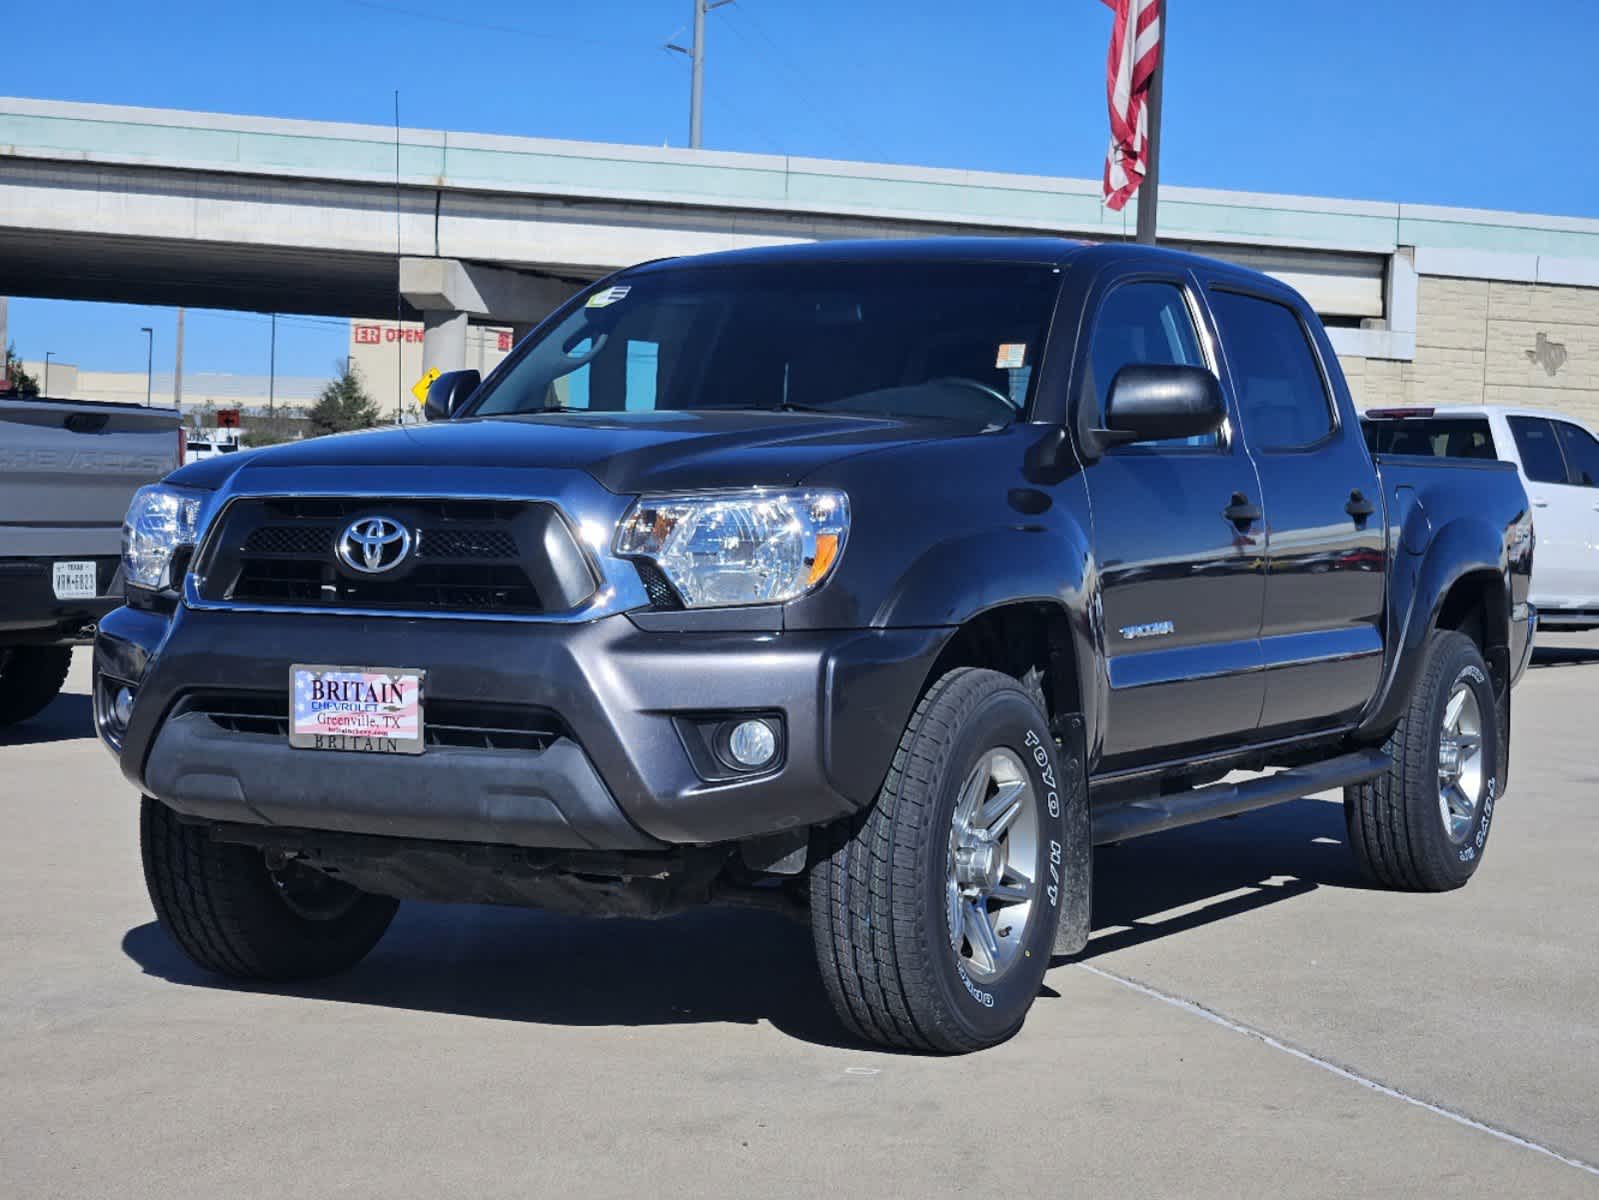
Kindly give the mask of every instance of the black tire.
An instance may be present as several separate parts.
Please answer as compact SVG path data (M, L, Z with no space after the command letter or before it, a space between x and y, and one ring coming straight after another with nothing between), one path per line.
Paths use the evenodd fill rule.
M147 888L161 925L196 966L235 979L278 981L322 977L344 970L361 960L383 936L397 908L397 900L362 892L321 875L326 884L307 880L307 896L316 895L322 907L314 918L295 910L258 849L214 841L205 827L182 823L167 806L146 796L141 809L141 847Z
M820 833L810 881L810 910L814 943L826 990L845 1027L862 1039L890 1047L960 1054L995 1045L1016 1033L1036 996L1051 956L1059 914L1064 835L1061 753L1034 692L1014 678L989 670L961 668L937 680L918 705L902 737L888 775L873 807L854 820ZM988 750L1001 748L1013 751L1032 785L1037 823L1036 862L1026 864L1035 883L1030 915L1017 935L1010 966L991 983L975 983L952 939L946 896L956 795Z
M0 650L0 728L29 719L44 709L62 690L71 662L72 647L63 646L22 646Z
M1350 843L1367 876L1380 886L1397 890L1436 892L1462 887L1479 867L1491 826L1501 773L1502 727L1492 680L1477 645L1457 630L1437 630L1429 636L1409 705L1384 747L1393 762L1388 772L1372 781L1345 789L1345 814ZM1472 692L1482 715L1482 788L1472 819L1463 836L1452 840L1439 802L1440 743L1445 711L1455 687L1462 684Z

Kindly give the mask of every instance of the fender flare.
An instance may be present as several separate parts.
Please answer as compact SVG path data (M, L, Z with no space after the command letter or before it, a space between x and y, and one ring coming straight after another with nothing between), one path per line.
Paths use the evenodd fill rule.
M955 629L988 612L1016 604L1055 605L1067 620L1089 752L1099 745L1099 722L1108 686L1101 649L1103 642L1098 599L1098 578L1088 538L1074 520L1041 525L1012 526L996 531L966 533L934 544L913 562L873 617L873 625L891 628L936 626Z
M1435 628L1451 590L1466 576L1491 573L1499 578L1502 586L1490 592L1489 628L1508 628L1510 606L1508 570L1503 532L1484 519L1469 516L1456 518L1436 529L1418 554L1398 545L1390 560L1388 602L1388 643L1391 648L1381 686L1357 732L1361 737L1386 735L1398 721L1411 692L1422 648ZM1485 655L1492 662L1493 644Z

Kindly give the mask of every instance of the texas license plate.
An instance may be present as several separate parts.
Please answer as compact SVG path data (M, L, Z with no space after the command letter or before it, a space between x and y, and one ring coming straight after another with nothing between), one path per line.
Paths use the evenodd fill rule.
M96 563L92 560L76 560L72 561L57 561L52 564L52 583L54 595L58 600L91 599L98 595Z
M291 667L291 707L290 744L300 748L376 753L420 754L423 750L423 693L426 671L297 664Z

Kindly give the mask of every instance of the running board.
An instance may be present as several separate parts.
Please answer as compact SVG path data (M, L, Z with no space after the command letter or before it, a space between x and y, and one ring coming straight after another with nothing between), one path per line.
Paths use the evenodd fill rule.
M1107 807L1092 814L1093 843L1101 845L1174 829L1212 819L1236 815L1369 780L1390 769L1390 757L1379 749L1369 749L1235 783L1220 783L1169 795L1156 796Z

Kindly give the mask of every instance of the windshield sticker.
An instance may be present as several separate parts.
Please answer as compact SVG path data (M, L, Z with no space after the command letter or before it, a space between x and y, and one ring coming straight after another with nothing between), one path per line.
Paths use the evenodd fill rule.
M586 308L602 308L625 299L630 291L630 285L616 285L597 292L587 299Z
M996 369L1017 369L1023 366L1027 348L1025 343L1004 343L999 345L996 360Z

